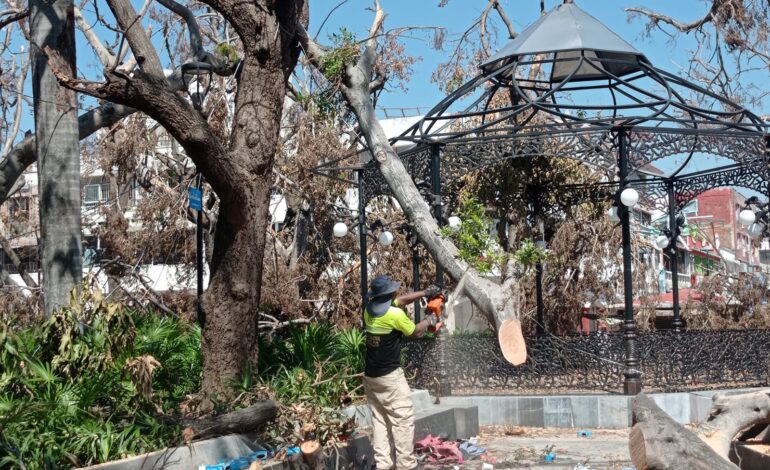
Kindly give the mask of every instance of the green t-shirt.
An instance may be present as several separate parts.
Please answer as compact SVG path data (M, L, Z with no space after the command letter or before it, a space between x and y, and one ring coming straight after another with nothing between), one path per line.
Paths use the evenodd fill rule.
M405 336L412 336L416 326L394 300L393 305L382 315L378 317L371 316L366 309L364 313L364 321L366 329L367 343L365 375L369 377L380 377L386 375L400 367L400 355L402 343Z

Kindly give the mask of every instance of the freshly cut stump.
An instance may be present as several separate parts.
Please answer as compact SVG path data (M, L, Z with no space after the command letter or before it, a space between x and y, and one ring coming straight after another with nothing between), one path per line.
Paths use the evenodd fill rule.
M301 442L300 449L303 459L310 469L315 470L323 467L323 449L317 440Z
M507 319L502 322L498 331L498 339L504 358L513 365L520 365L526 362L527 356L527 352L520 322L514 319Z

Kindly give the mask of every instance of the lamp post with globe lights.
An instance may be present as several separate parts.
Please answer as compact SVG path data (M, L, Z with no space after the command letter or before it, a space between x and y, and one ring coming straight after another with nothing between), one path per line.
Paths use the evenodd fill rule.
M189 62L181 65L182 79L187 93L195 110L202 114L203 103L211 87L213 68L210 64L201 62ZM196 212L196 260L197 294L197 312L198 322L202 329L205 319L201 301L203 290L203 223L202 192L203 176L199 171L196 176L197 188L190 188L190 194L196 199L198 206L192 207ZM201 82L205 77L205 86L201 87Z
M684 225L685 221L683 216L676 217L677 206L673 180L667 180L666 186L668 201L668 228L663 230L663 235L658 236L655 241L657 247L667 253L670 261L672 277L672 301L673 319L672 324L674 331L681 331L683 324L680 313L678 271L679 254L677 242L678 238L681 234L681 229Z

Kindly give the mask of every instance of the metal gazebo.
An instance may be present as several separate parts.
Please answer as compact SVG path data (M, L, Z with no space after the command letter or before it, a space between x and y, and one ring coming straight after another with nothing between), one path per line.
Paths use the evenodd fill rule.
M577 160L607 175L617 195L630 185L632 172L652 162L669 157L680 159L667 184L706 153L728 158L764 183L753 189L766 190L770 169L770 140L767 126L759 117L734 102L675 75L654 67L643 54L572 2L555 7L481 65L480 74L448 95L407 131L392 141L415 181L428 187L437 219L442 220L441 182L511 159L543 156ZM622 229L624 284L625 394L638 394L642 386L635 343L636 329L633 312L630 209L618 203ZM345 169L358 172L360 207L374 197L390 191L372 160L355 167L340 167L337 160L315 169L322 174Z

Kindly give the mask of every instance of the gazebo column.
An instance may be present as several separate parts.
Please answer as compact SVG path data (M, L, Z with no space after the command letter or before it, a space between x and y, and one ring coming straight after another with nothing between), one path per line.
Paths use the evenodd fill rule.
M624 339L625 351L624 394L629 395L635 395L641 392L642 388L641 374L639 370L639 360L636 354L636 327L633 309L633 286L631 232L630 221L631 209L623 204L618 202L618 207L620 214L622 230L623 276L624 292ZM620 193L626 187L629 170L628 166L627 129L622 127L617 130L618 154L618 164L620 175Z

